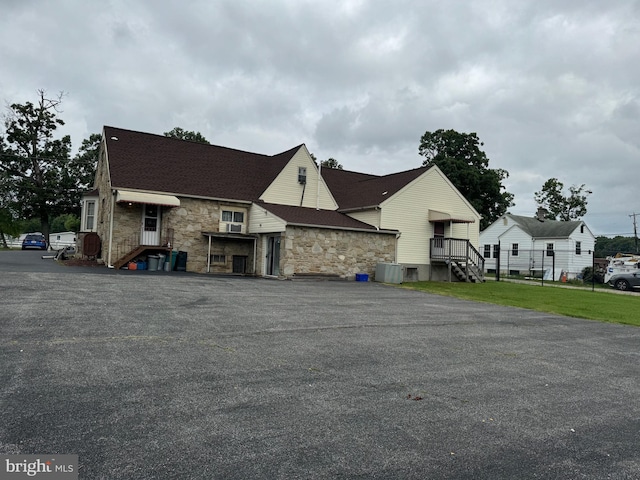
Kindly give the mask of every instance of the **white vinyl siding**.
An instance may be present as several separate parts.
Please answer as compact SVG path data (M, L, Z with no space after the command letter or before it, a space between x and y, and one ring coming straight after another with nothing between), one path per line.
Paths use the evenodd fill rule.
M331 193L322 179L318 183L318 170L305 147L301 147L260 197L262 201L269 203L314 208L318 207L324 210L336 210L338 207ZM300 168L306 168L306 184L298 183ZM320 193L320 200L318 203L318 188Z
M411 264L430 264L429 250L430 240L434 235L433 224L429 222L429 209L448 213L454 218L474 219L474 223L461 223L455 224L450 228L449 223L445 223L445 237L468 238L477 250L479 246L479 216L450 183L438 169L432 168L388 199L382 203L380 228L400 230L402 236L398 239L397 256L397 262Z
M251 233L269 233L284 232L286 229L286 222L267 211L263 208L255 204L251 206L249 217L249 224L248 231Z
M361 211L348 213L348 216L360 221L376 227L380 226L381 211L378 209L372 209Z

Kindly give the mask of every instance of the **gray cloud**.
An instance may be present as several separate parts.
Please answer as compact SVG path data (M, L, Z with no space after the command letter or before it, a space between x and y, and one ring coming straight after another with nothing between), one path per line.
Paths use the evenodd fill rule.
M175 126L201 131L211 142L237 148L273 154L303 142L320 158L336 157L347 169L383 173L417 167L423 162L417 153L420 136L427 130L447 128L478 133L493 167L509 170L508 189L516 195L514 213L533 214L533 194L547 178L556 177L568 185L585 183L593 191L586 220L596 233L631 233L630 212L640 211L634 174L638 171L640 118L640 3L633 0L510 1L506 0L452 1L292 1L252 2L245 0L134 3L117 0L97 3L67 0L60 2L1 2L0 34L2 71L0 89L5 102L22 102L33 99L37 88L66 92L63 116L75 146L105 124L162 134Z

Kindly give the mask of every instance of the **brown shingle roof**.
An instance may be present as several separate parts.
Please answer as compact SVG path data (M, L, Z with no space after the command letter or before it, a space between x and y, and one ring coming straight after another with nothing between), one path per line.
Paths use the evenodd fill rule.
M257 200L301 146L273 156L252 153L223 147L180 140L163 136L104 126L104 130L112 185L115 188L126 188L185 195L251 201Z
M259 202L257 204L273 214L291 224L349 229L377 231L375 227L348 216L337 211L323 210L319 210L312 208L292 206Z
M322 168L321 172L324 179L339 206L339 210L347 210L362 207L376 206L397 192L409 183L427 171L431 167L422 167L416 169L380 176L328 168Z

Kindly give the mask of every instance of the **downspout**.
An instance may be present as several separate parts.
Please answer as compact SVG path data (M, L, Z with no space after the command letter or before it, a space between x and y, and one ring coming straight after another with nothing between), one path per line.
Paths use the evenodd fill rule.
M207 273L210 273L211 254L211 235L208 235L208 247L207 266Z
M301 198L300 206L302 207L303 205L304 196L306 187L306 181L303 185L303 188Z
M254 243L253 262L253 273L254 277L256 275L257 257L257 242L258 238L254 238Z
M109 238L109 247L108 260L107 262L108 268L114 268L111 261L113 244L112 246L113 234L113 228L114 216L115 204L116 190L112 191L111 211L110 215Z
M320 188L321 172L322 164L320 161L318 168L318 174L317 187L316 206L316 210L319 210L320 202L319 195L320 197Z

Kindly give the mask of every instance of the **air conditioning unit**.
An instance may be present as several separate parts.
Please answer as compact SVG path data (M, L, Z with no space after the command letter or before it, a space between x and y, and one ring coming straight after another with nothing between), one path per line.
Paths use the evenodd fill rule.
M225 230L229 233L241 233L242 231L242 225L240 224L227 224L227 230Z

